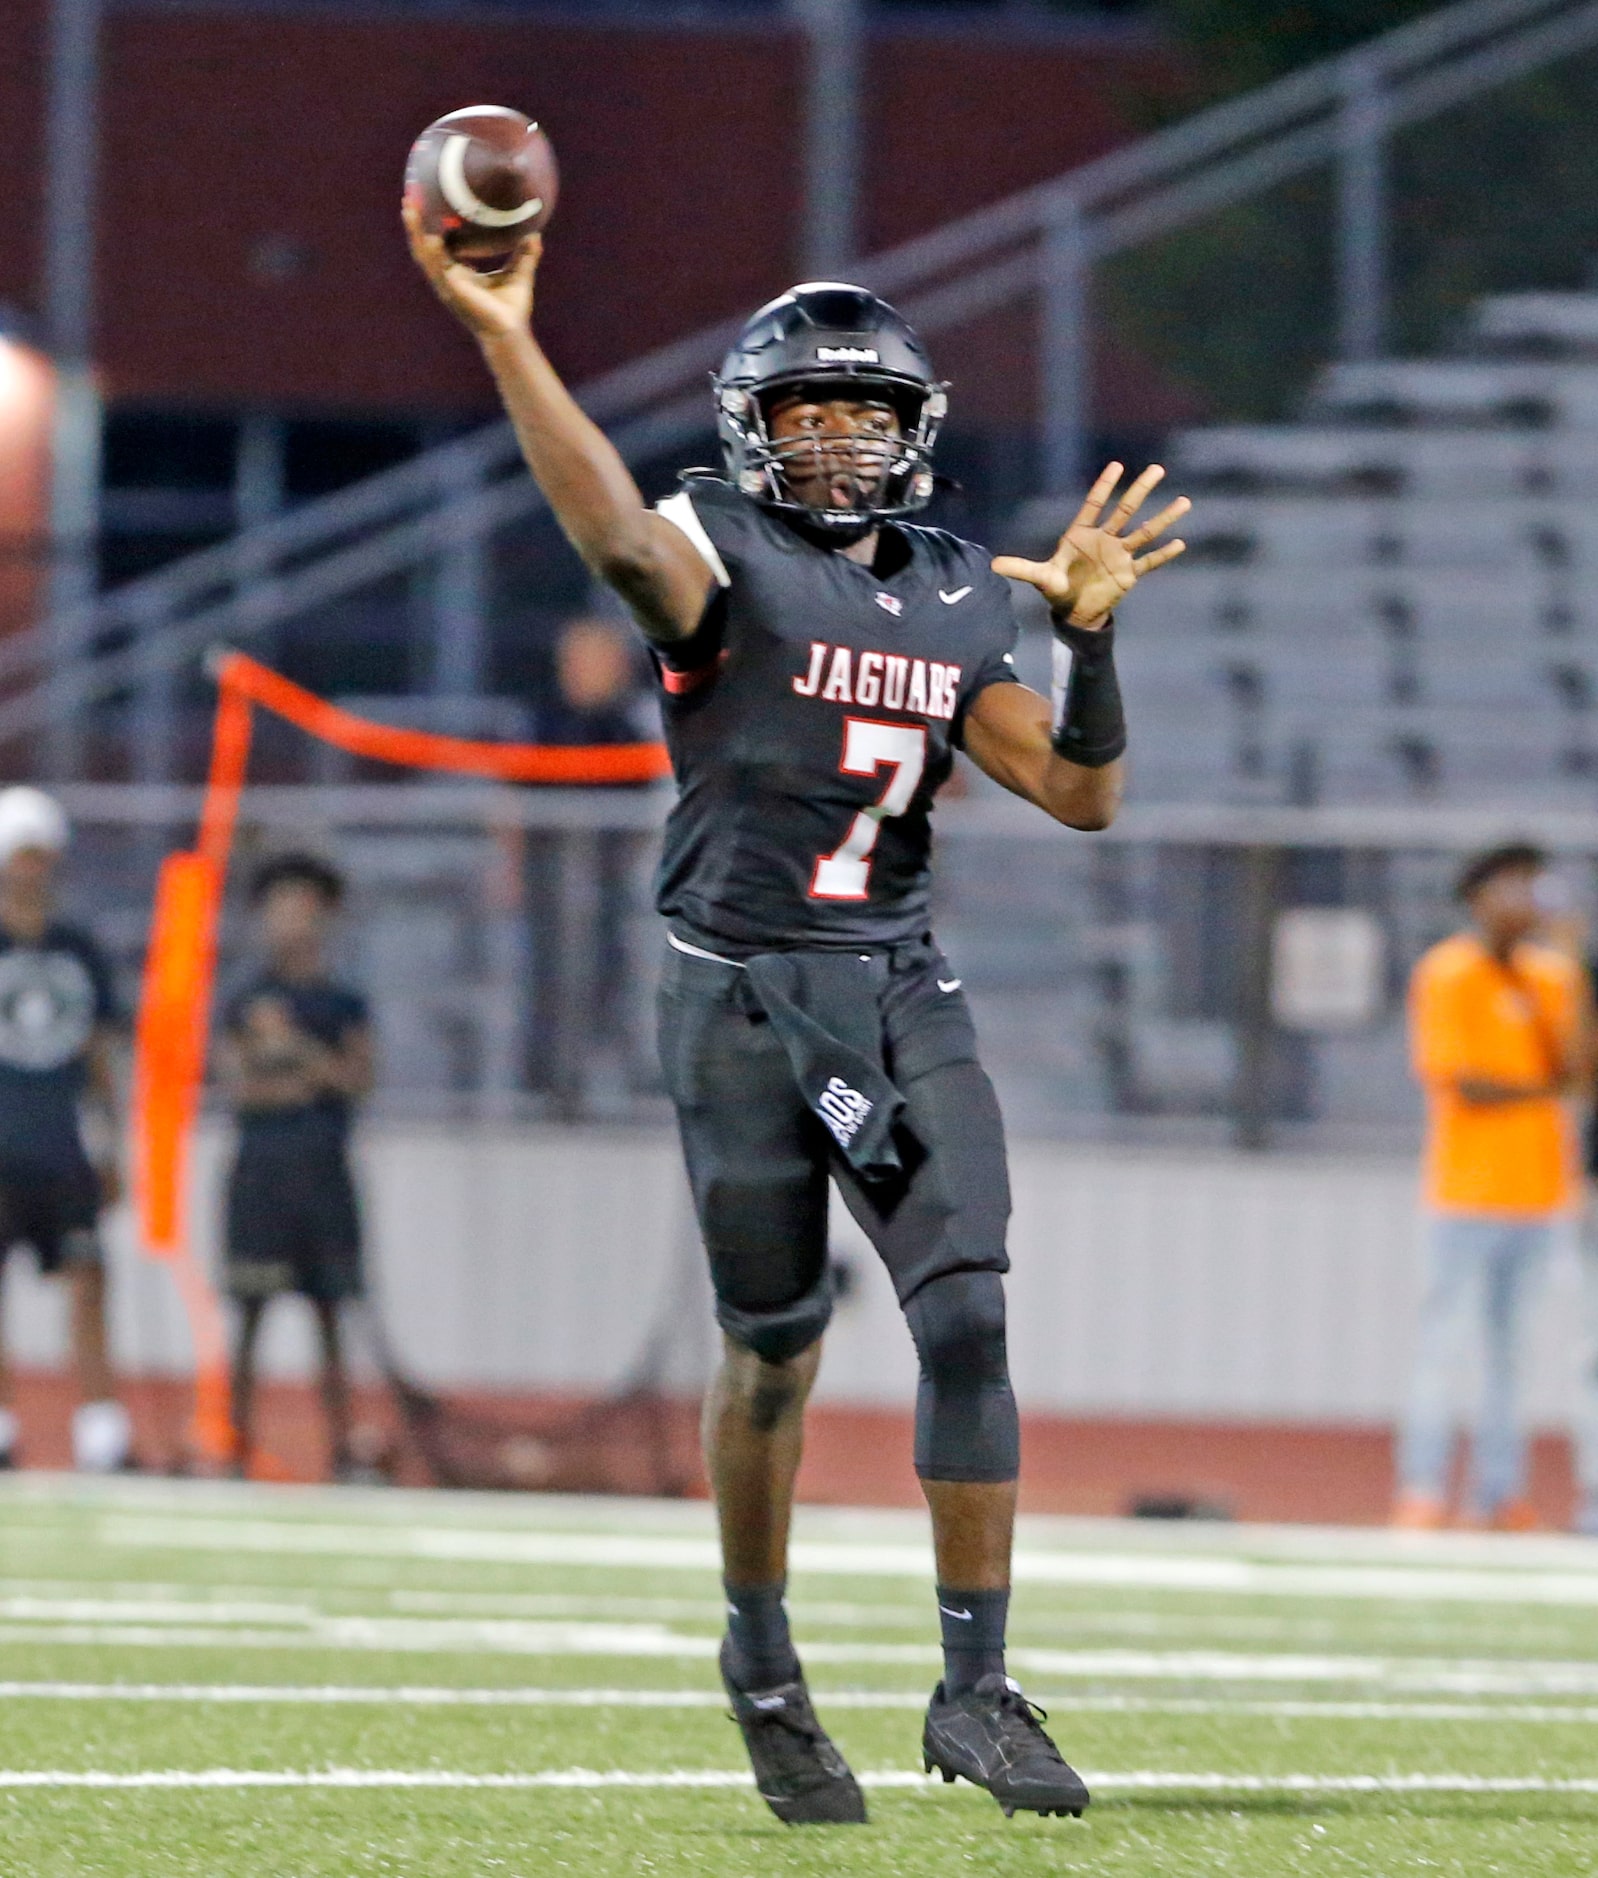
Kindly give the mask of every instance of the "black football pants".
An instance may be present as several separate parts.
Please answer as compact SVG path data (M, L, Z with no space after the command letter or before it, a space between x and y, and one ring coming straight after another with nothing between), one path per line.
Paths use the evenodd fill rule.
M737 966L668 949L660 992L660 1050L667 1089L676 1106L687 1167L715 1291L718 1322L733 1340L773 1363L795 1356L823 1335L833 1307L827 1240L829 1174L885 1264L912 1330L921 1364L915 1465L926 1478L1006 1481L1017 1472L1018 1436L1005 1352L1002 1274L1008 1267L1005 1239L1010 1203L1002 1122L991 1083L977 1061L971 1016L946 961L930 940L901 945L875 959L886 1071L907 1100L902 1122L915 1139L907 1177L888 1189L859 1181L801 1095L786 1053Z

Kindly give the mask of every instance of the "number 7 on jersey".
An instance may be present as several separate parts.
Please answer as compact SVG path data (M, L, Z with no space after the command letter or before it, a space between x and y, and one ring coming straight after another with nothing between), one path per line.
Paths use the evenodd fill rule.
M903 814L913 798L925 768L927 739L926 726L897 724L852 717L845 719L843 751L839 767L846 774L872 776L886 766L893 771L880 800L856 813L845 839L835 851L816 860L810 890L812 898L859 901L868 899L871 857L883 819Z

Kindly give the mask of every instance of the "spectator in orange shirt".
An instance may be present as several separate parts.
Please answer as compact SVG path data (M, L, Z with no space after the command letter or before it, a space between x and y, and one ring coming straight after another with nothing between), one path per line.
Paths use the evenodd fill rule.
M1555 1225L1578 1202L1579 1174L1570 1098L1582 1080L1588 1028L1586 978L1575 960L1533 940L1541 925L1546 856L1534 846L1513 843L1479 855L1465 865L1456 887L1471 926L1427 951L1411 977L1410 1028L1413 1063L1428 1105L1424 1170L1428 1272L1411 1397L1400 1435L1395 1524L1417 1529L1445 1524L1447 1480L1455 1432L1451 1384L1457 1360L1476 1333L1484 1342L1483 1388L1474 1430L1468 1512L1472 1522L1517 1531L1536 1524L1524 1497L1525 1443L1519 1415L1519 1366L1525 1305L1546 1258Z

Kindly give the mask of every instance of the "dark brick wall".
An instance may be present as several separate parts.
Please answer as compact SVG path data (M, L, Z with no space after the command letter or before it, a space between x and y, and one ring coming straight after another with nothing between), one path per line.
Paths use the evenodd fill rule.
M41 197L42 157L39 106L45 0L4 0L0 7L0 44L0 194L0 302L29 311L35 302L40 250L37 242L43 207Z
M576 379L781 290L796 269L800 47L783 29L683 33L639 26L174 10L123 6L109 17L104 74L100 348L111 396L125 402L408 412L479 410L491 400L473 349L441 316L405 258L397 223L398 182L410 136L442 110L486 99L518 103L543 117L563 160L563 198L540 286L539 327L560 365ZM946 32L918 36L893 29L873 41L867 91L865 230L873 247L902 238L1100 152L1129 133L1128 98L1148 80L1148 47L1079 46L1047 37L1016 45ZM27 304L37 272L40 0L7 0L8 35L23 56L0 61L0 297ZM970 351L960 335L940 350L980 405L983 381L1013 405L1027 322L1011 322Z
M780 273L796 210L789 151L797 97L781 40L543 30L529 25L350 21L313 17L129 15L114 22L107 75L103 348L114 391L124 397L234 401L241 390L261 402L356 407L445 407L485 401L484 377L470 346L445 323L406 257L397 220L400 178L410 137L435 115L469 101L515 101L542 117L563 160L563 198L541 290L540 326L556 358L578 378L757 295ZM724 187L729 150L742 153L740 187Z

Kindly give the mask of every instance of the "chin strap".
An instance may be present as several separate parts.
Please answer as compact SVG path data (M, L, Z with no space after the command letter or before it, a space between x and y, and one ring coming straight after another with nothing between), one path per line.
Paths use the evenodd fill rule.
M761 507L786 522L805 539L814 545L832 548L849 545L863 539L890 517L868 512L854 516L841 511L820 511L785 494L755 497ZM834 515L840 517L836 522L826 518Z
M816 545L833 548L850 546L864 539L881 524L879 518L869 515L860 517L857 522L836 522L824 521L814 514L796 513L791 508L784 511L792 521L797 531Z

